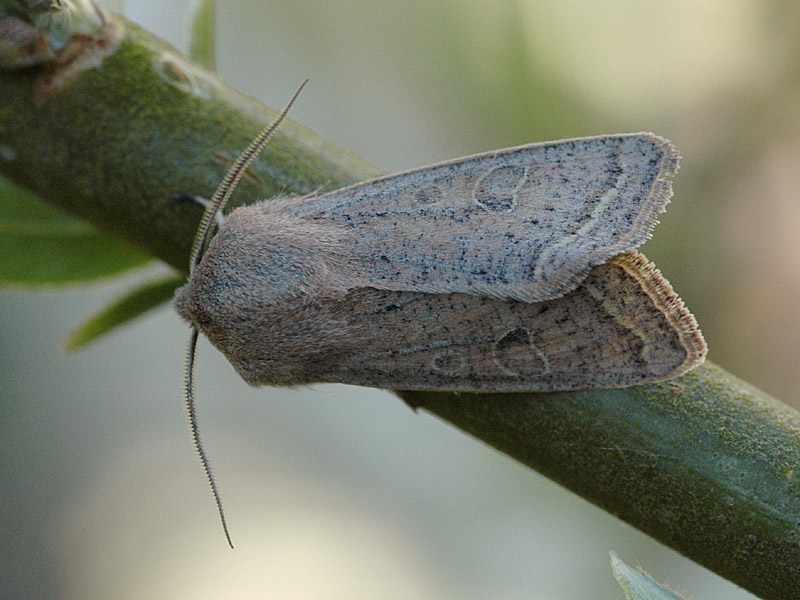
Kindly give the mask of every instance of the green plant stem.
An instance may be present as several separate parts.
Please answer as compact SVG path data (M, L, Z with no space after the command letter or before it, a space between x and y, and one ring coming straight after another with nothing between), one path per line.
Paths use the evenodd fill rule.
M465 394L400 392L407 403L424 408L547 476L678 551L766 599L800 598L800 414L709 363L689 374L669 382L619 390L544 394ZM39 194L43 198L148 251L178 269L186 271L190 246L201 212L197 206L170 198L175 192L211 196L227 164L276 113L199 69L163 42L128 22L126 35L116 52L105 58L101 69L89 69L47 97L39 108L32 102L39 68L0 72L0 167L0 173ZM289 121L265 150L234 198L234 205L284 193L301 194L340 187L378 174L378 169Z

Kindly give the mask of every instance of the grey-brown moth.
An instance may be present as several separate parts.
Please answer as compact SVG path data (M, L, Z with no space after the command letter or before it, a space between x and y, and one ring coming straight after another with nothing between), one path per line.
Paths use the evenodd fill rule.
M649 237L672 193L669 178L678 169L678 155L669 141L649 133L609 135L531 144L462 158L368 181L321 195L276 199L234 209L211 238L215 221L240 177L286 115L291 101L278 120L260 135L231 168L206 211L195 243L189 280L176 294L175 309L193 328L186 385L191 424L206 470L208 465L198 441L192 396L191 369L197 332L203 332L250 385L295 385L336 382L399 389L467 391L542 391L621 387L663 380L683 373L704 361L706 346L695 320L657 269L635 250Z

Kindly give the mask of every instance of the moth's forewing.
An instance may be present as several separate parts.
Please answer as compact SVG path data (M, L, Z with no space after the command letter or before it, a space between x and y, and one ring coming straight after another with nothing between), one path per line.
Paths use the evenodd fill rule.
M613 258L609 263L595 268L577 288L561 298L535 303L496 299L466 294L429 294L364 288L352 291L346 299L359 322L366 323L356 352L330 370L318 374L322 380L399 389L481 391L544 391L631 386L674 377L701 363L705 356L705 343L695 321L666 280L642 255L632 252Z
M649 236L672 193L668 177L678 169L678 154L668 141L651 134L623 134L540 143L467 157L369 181L314 198L264 203L263 210L306 218L343 228L348 239L348 258L362 285L391 290L455 293L462 292L531 301L560 296L576 286L594 266L642 244Z

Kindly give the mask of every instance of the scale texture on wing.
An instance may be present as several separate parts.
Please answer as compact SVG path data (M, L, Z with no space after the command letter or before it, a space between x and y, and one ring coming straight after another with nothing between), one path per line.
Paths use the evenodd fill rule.
M651 134L625 134L542 143L481 154L378 179L313 198L290 199L264 203L264 209L332 225L344 229L349 262L358 277L357 285L382 289L445 293L462 292L531 302L559 296L576 287L592 268L613 256L640 246L649 236L672 193L668 177L678 169L678 155L668 141Z

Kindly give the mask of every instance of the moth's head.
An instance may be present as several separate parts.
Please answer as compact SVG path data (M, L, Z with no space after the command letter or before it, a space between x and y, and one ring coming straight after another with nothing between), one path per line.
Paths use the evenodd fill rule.
M173 304L179 316L195 328L213 340L215 331L220 330L221 322L224 317L217 308L224 302L219 293L225 287L224 282L220 277L215 277L208 267L213 262L214 246L213 241L209 250L199 263L193 268L186 283L176 291Z
M235 338L243 323L247 323L246 315L261 292L260 277L254 275L251 263L256 262L248 256L253 253L252 240L237 230L236 210L228 217L202 257L192 270L186 284L175 292L174 306L178 314L193 327L203 334L225 354L229 354L229 338ZM261 271L270 271L262 265Z
M173 306L181 318L193 327L199 330L204 330L203 324L210 324L210 320L209 315L200 309L192 299L193 293L193 287L190 279L187 283L176 290L173 302Z

